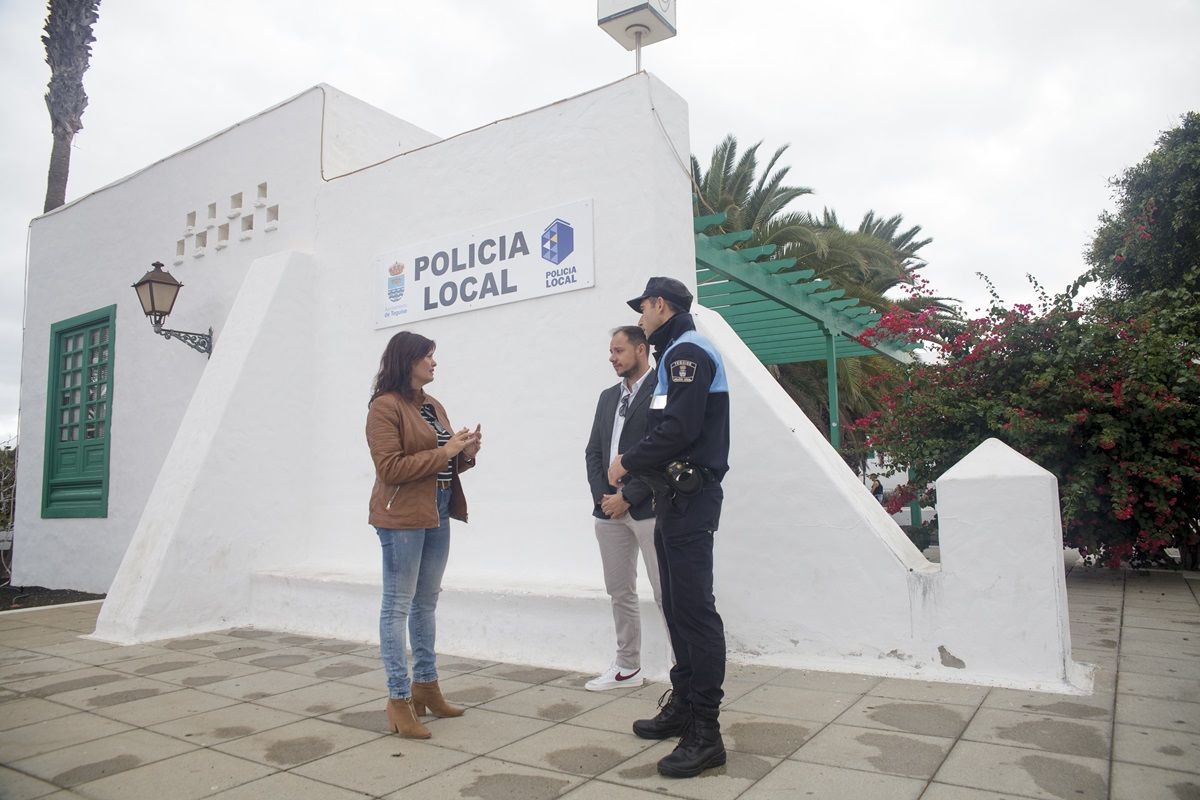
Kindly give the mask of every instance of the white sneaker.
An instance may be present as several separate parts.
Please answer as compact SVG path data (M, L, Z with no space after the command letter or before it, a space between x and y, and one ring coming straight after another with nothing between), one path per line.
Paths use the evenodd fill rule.
M644 679L641 674L640 668L629 670L620 667L614 662L605 672L585 684L585 689L592 691L603 691L616 688L639 687L644 684Z

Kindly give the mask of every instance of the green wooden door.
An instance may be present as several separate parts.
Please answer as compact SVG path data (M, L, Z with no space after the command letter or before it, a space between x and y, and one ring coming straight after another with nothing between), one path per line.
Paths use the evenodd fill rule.
M51 329L49 382L47 404L47 426L42 506L42 517L107 517L109 457L115 306L110 307L57 323Z

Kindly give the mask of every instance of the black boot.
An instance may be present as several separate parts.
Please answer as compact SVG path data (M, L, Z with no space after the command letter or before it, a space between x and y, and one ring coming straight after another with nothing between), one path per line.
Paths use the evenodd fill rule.
M658 772L666 777L682 778L694 777L707 769L725 764L727 759L718 720L693 717L691 724L684 733L674 751L669 755L658 761L657 766Z
M680 735L688 725L692 718L691 709L678 692L667 690L659 700L660 711L654 718L634 721L633 732L640 738L658 740Z

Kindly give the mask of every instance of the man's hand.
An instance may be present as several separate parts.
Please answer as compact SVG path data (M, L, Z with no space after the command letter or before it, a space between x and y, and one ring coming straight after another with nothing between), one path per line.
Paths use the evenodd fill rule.
M619 485L619 481L627 474L627 470L623 466L620 454L613 459L608 471L607 477L610 485L615 487Z
M608 494L602 495L600 507L603 512L611 519L618 519L624 516L628 512L630 505L619 491L615 494L610 495Z

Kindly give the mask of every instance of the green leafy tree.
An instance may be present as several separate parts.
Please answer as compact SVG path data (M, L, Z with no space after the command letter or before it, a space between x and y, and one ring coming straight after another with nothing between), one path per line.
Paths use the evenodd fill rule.
M1138 164L1112 180L1118 206L1115 213L1105 213L1087 255L1097 277L1110 283L1118 296L1131 296L1143 292L1178 287L1200 292L1200 113L1192 112L1184 115L1179 126L1161 134L1155 149Z
M94 26L98 18L99 0L50 0L42 41L46 51L46 61L52 71L45 99L51 122L53 143L49 167L44 211L49 211L64 204L70 163L71 147L74 135L82 128L82 118L88 99L83 87L83 73L89 68Z
M916 496L924 504L936 503L931 482L986 438L998 438L1052 472L1058 478L1066 544L1105 559L1110 565L1153 558L1164 546L1181 545L1197 535L1200 512L1200 306L1188 302L1186 289L1167 289L1124 300L1101 299L1078 309L1067 294L1043 302L1038 311L1027 305L1005 306L995 297L988 316L961 323L934 319L938 339L945 342L940 362L908 366L903 382L884 399L882 410L867 415L852 425L866 435L864 444L884 453L893 471L912 468L912 478L889 502L893 513ZM933 338L922 330L911 335Z

